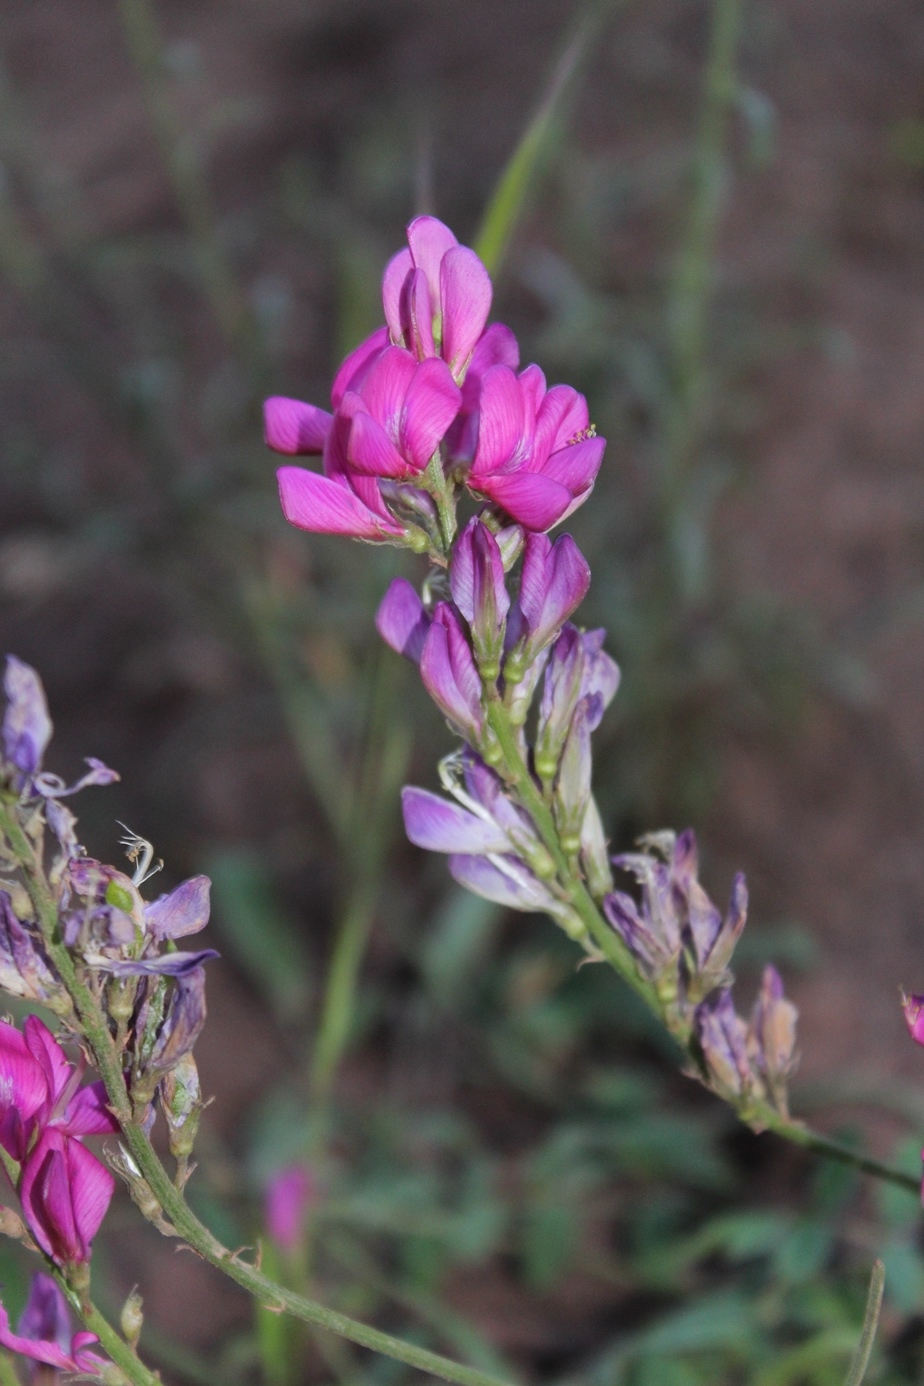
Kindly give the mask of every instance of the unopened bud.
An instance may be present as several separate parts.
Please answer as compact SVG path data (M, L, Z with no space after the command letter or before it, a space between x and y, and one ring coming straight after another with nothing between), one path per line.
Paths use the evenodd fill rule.
M142 1299L137 1289L133 1289L126 1300L121 1312L120 1323L122 1333L133 1348L137 1345L143 1326L143 1304Z
M191 1054L186 1054L163 1080L161 1086L162 1106L167 1123L169 1144L172 1155L179 1161L187 1160L193 1149L203 1104L197 1067Z

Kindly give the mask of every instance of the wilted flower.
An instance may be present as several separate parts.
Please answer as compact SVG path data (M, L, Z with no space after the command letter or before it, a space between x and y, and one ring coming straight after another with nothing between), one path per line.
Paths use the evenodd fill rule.
M10 1329L8 1313L0 1303L0 1344L8 1350L60 1371L95 1376L109 1363L86 1348L98 1341L96 1335L82 1331L72 1335L70 1316L63 1293L51 1277L40 1272L34 1274L29 1297L15 1333Z
M748 1056L748 1032L744 1021L737 1015L730 991L724 990L698 1007L695 1014L695 1031L711 1086L728 1101L760 1094L760 1081L752 1070Z
M748 1049L752 1064L763 1078L776 1106L784 1116L788 1114L787 1091L788 1080L796 1064L796 1024L798 1012L794 1004L785 998L782 978L771 964L764 969L760 990L754 1007L748 1032Z

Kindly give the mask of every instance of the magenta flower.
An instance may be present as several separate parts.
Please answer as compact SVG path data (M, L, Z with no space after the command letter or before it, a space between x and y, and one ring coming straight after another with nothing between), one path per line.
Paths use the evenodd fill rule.
M316 1183L310 1171L304 1165L292 1165L277 1171L270 1180L265 1194L265 1216L267 1229L271 1238L285 1251L291 1253L297 1249L303 1235L306 1217L317 1196Z
M529 530L545 531L561 521L588 498L601 462L606 442L591 427L585 398L570 386L558 385L547 391L545 377L537 365L530 365L518 375L508 365L496 364L483 375L478 403L478 439L467 483L473 492L490 500Z
M106 1106L105 1087L100 1081L79 1089L83 1068L73 1066L47 1027L36 1016L27 1017L22 1034L6 1022L0 1022L0 1143L21 1166L18 1191L27 1223L39 1246L60 1265L89 1260L91 1243L104 1217L114 1189L114 1178L98 1159L81 1144L81 1136L118 1131L118 1124Z
M431 622L431 618L415 588L405 578L395 578L390 584L380 605L375 620L376 628L389 647L419 665L423 648Z
M29 1297L18 1326L18 1334L11 1330L7 1311L0 1303L0 1346L60 1371L96 1376L108 1363L102 1358L86 1349L98 1340L94 1333L78 1332L72 1336L70 1317L63 1293L51 1277L43 1273L35 1273L33 1279Z
M383 303L391 341L408 348L419 361L437 356L446 362L455 380L461 383L485 326L492 299L491 277L473 250L460 245L450 229L431 215L414 218L407 228L408 247L392 257L383 276Z
M333 390L334 414L292 400L273 398L265 404L266 440L277 452L323 455L324 474L287 466L277 472L285 517L299 527L318 532L342 533L365 539L400 539L407 531L386 505L379 481L401 482L421 476L460 409L461 393L445 364L436 358L419 362L401 347L382 346L377 338L376 350L356 352L341 369Z

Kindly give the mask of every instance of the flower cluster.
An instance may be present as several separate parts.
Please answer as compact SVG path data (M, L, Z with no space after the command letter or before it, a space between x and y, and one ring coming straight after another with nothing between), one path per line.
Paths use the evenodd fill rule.
M704 1076L715 1091L736 1104L767 1098L782 1115L787 1116L787 1081L796 1063L795 1043L796 1007L784 997L782 982L775 968L768 966L748 1025L737 1014L732 997L729 963L747 919L747 889L743 875L736 875L724 918L698 881L698 852L692 830L677 835L667 832L650 835L639 844L648 850L616 856L613 863L636 880L640 901L619 890L610 891L602 901L606 917L633 955L642 974L652 982L674 1031L691 1031Z
M209 918L209 881L195 876L154 901L145 902L139 889L151 873L151 846L131 834L124 840L136 869L132 876L89 857L77 839L75 816L62 800L90 784L109 784L118 777L99 761L90 760L88 773L72 787L42 768L52 728L41 680L29 666L10 656L3 683L7 701L0 732L0 802L5 816L0 839L0 989L47 1007L79 1042L83 1038L73 999L74 984L84 988L98 1006L118 1054L134 1119L149 1129L159 1097L173 1151L184 1172L201 1105L192 1049L205 1020L205 964L215 950L182 951L175 942L204 928ZM21 1031L0 1021L0 1144L8 1155L27 1226L38 1245L55 1263L69 1268L85 1263L115 1186L111 1173L83 1144L83 1137L120 1130L100 1082L80 1087L85 1061L71 1064L56 1037L33 1015Z
M589 878L610 882L604 843L591 793L590 735L619 686L619 669L602 649L603 631L581 632L567 620L587 592L590 569L569 535L551 541L544 533L508 531L495 535L479 516L470 521L456 541L449 566L447 597L427 607L410 584L397 578L388 590L377 615L378 631L393 648L419 664L421 677L432 698L467 745L443 764L443 784L457 802L409 786L402 797L408 837L420 847L449 853L452 875L477 893L519 909L548 911L576 938L587 934L556 877L556 866L531 819L496 771L503 757L491 711L497 711L516 734L520 751L533 766L554 818L565 855L580 861ZM541 681L534 745L528 745L524 724ZM522 566L515 594L509 590L507 571L522 549Z
M511 521L540 533L558 523L589 495L606 445L591 426L584 397L567 385L548 386L535 364L518 373L519 349L513 333L501 323L486 327L492 296L491 282L480 259L435 218L421 215L407 227L408 247L392 258L383 277L384 324L346 358L332 386L332 412L288 398L272 397L265 405L266 443L285 455L321 455L323 472L287 465L278 471L282 507L288 520L302 529L406 545L445 564L455 531L455 506L464 487L487 504L486 513L497 527Z
M513 334L500 323L486 328L492 289L483 265L438 220L421 216L408 227L408 247L390 261L382 281L386 324L346 359L333 384L333 413L279 397L266 402L266 439L278 452L323 454L324 475L286 466L279 473L284 513L302 528L394 541L428 554L434 566L421 594L403 577L391 582L375 621L386 643L417 665L426 690L464 744L439 767L445 796L412 786L403 789L404 826L415 845L448 855L451 874L470 890L514 909L549 913L592 956L608 956L638 985L694 1059L703 1080L759 1123L771 1109L786 1120L786 1084L795 1061L795 1007L784 998L778 973L768 967L749 1025L735 1013L728 967L747 915L745 882L738 878L724 919L698 883L694 834L659 834L613 862L635 880L639 899L615 888L601 820L591 791L591 737L619 685L619 669L603 648L603 630L584 631L570 621L591 583L589 566L569 534L551 540L546 532L587 499L605 447L590 424L585 399L565 384L549 388L535 364L518 373L519 351ZM465 488L481 507L457 534L456 503Z

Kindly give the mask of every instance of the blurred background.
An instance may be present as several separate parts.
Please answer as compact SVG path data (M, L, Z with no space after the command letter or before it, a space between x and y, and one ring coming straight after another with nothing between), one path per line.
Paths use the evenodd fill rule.
M857 1336L871 1259L885 1257L888 1285L875 1380L916 1383L924 1370L924 1284L916 1202L747 1134L676 1071L674 1054L612 975L584 967L548 921L507 914L455 890L442 863L405 845L396 811L405 778L430 786L451 738L408 667L377 644L371 616L392 574L421 575L404 556L286 529L259 423L263 394L292 394L324 405L339 358L380 320L379 277L413 213L431 210L484 252L496 276L495 310L549 375L584 389L608 448L596 493L570 525L595 572L584 620L605 625L625 683L597 738L597 790L615 847L652 828L696 826L708 888L723 902L735 868L748 873L753 916L740 957L745 990L772 956L802 1009L798 1113L914 1170L924 1121L924 1069L901 1024L897 987L924 990L924 551L924 253L924 14L909 0L649 0L648 4L415 0L0 0L0 645L41 670L57 727L51 768L70 776L89 753L120 769L122 782L77 804L90 852L117 862L120 818L167 861L153 892L203 870L214 880L209 1024L196 1052L208 1095L190 1200L231 1246L264 1239L265 1265L329 1303L513 1379L590 1386L840 1383ZM169 1382L394 1383L410 1373L267 1314L138 1221L126 1199L114 1205L96 1260L101 1299L115 1310L136 1282L146 1299L145 1349ZM307 1171L306 1225L289 1251L265 1237L263 1197L276 1172ZM23 1303L29 1266L3 1247L0 1278L13 1312Z

